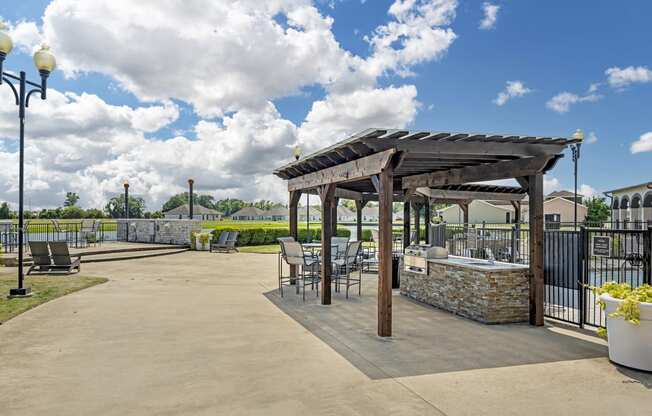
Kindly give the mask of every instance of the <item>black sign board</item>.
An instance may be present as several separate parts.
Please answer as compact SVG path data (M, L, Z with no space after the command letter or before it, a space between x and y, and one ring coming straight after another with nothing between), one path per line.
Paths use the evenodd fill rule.
M612 246L611 241L611 237L607 236L592 236L592 256L605 257L611 257L611 248Z

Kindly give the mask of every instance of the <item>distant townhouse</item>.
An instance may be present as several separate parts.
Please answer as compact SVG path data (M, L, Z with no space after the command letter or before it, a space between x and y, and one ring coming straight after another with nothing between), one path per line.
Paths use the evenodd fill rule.
M252 206L248 207L244 207L239 210L231 215L231 219L238 221L258 221L264 219L264 212L258 208Z
M639 184L628 186L605 192L605 194L610 200L612 221L622 228L629 228L631 223L631 228L641 228L645 225L652 225L652 182L647 182Z
M193 219L210 221L213 220L221 220L224 215L222 212L196 204L193 204ZM189 204L184 204L177 207L163 212L165 219L189 219L190 209Z

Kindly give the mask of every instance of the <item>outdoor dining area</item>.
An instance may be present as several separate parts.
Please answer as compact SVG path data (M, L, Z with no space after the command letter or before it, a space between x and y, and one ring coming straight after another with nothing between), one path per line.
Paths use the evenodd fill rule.
M370 129L279 168L273 173L287 181L289 194L290 240L283 242L281 258L289 266L287 275L279 274L280 287L298 284L294 291L305 297L306 288L314 289L321 305L331 305L333 292L356 285L361 286L351 275L357 273L359 278L364 257L359 254L360 244L348 243L345 250L333 241L337 225L337 207L339 199L355 200L358 232L361 236L361 210L370 201L377 202L379 207L378 248L374 261L378 264L376 298L377 336L392 337L393 279L397 258L404 254L394 251L392 216L393 202L403 202L404 215L402 249L418 254L410 258L430 275L434 262L429 256L431 245L441 244L434 232L427 232L423 240L411 231L421 229L420 215L411 216L411 211L418 212L436 202L456 203L464 210L473 199L494 199L510 201L520 208L520 202L527 194L529 207L529 266L519 266L519 273L525 269L525 318L533 326L543 326L544 308L543 232L544 228L543 203L543 175L554 167L568 145L575 142L568 138L376 129ZM332 215L322 215L322 236L318 252L313 253L314 246L301 246L298 242L298 200L304 192L320 196L323 212ZM476 183L515 178L519 187L503 187ZM425 230L430 230L430 215L424 215ZM493 264L474 264L465 264L464 267L489 267Z

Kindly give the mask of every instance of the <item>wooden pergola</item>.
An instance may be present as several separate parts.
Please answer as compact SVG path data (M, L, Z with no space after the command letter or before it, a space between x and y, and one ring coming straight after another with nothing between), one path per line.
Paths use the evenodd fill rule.
M340 198L354 200L357 208L358 230L361 236L361 210L368 201L377 200L379 204L378 336L392 335L392 202L404 200L404 237L410 234L409 207L435 200L465 205L468 219L468 203L473 199L500 199L518 202L526 192L529 196L530 249L530 324L543 325L544 296L543 257L543 175L555 166L566 146L576 141L572 139L555 137L515 136L377 129L368 129L345 140L275 170L276 175L288 181L290 232L296 239L298 235L298 202L302 193L314 193L320 196L322 204L322 278L321 304L331 304L331 237L335 234L337 222L337 205ZM515 178L521 187L495 187L471 183Z

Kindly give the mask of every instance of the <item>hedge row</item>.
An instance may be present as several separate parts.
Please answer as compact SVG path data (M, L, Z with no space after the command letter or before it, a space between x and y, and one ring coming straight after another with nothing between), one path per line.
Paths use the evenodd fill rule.
M237 246L250 246L274 244L277 242L277 238L290 236L289 229L271 228L255 228L239 229L235 226L226 226L217 228L212 231L214 241L218 238L221 232L226 231L239 231L237 242ZM321 239L321 229L298 229L298 240L303 243ZM344 237L350 237L350 230L342 228L337 228L337 236Z

